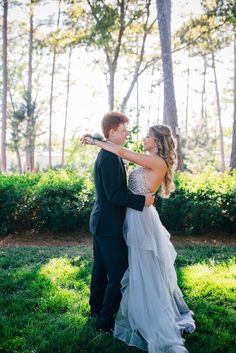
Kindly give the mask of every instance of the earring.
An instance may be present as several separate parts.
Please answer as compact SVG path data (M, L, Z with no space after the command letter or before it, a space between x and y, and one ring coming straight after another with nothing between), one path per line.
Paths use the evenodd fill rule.
M156 146L155 149L155 153L158 153L159 151L158 146Z

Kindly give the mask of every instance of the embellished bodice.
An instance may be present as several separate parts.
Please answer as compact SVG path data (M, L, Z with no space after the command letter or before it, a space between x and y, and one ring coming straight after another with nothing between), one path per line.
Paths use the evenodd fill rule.
M136 167L130 174L128 180L128 188L132 193L136 194L145 195L149 192L144 176L144 168L142 167Z

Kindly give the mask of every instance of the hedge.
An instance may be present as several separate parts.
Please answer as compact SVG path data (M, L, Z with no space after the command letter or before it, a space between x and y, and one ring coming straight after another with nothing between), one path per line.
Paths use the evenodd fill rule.
M0 175L0 234L5 234L9 232L26 230L27 229L39 229L46 228L53 231L65 231L78 229L87 225L91 209L94 202L94 190L92 181L89 176L78 176L75 170L68 170L50 170L44 173L34 174L29 173L23 176L11 175L12 176Z
M212 170L208 170L199 175L193 175L189 173L178 173L175 177L176 190L169 199L162 199L158 196L156 203L156 207L159 211L160 217L167 228L176 231L192 233L200 233L217 231L236 232L236 170L232 173L227 172L223 173L218 173Z
M0 236L10 232L44 228L54 231L63 231L78 230L82 227L87 227L89 217L94 201L94 185L90 175L79 175L75 170L67 169L61 169L35 174L29 173L25 175L6 175L0 174ZM168 230L176 232L199 233L217 231L224 231L231 232L236 231L236 171L231 174L227 172L219 173L209 170L199 175L192 175L188 173L175 173L176 190L169 199L162 199L157 196L155 205L160 215L161 220Z

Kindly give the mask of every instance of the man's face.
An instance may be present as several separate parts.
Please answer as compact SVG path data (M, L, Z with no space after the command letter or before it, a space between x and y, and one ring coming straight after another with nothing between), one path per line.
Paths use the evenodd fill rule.
M128 132L126 124L120 124L116 130L111 128L109 136L109 140L114 143L119 145L123 145L125 142L128 135Z

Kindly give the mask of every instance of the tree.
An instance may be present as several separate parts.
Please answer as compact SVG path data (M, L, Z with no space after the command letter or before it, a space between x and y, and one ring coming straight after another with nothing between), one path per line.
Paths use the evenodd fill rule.
M22 122L24 122L25 118L25 112L23 106L18 109L16 109L11 93L10 94L12 106L12 111L9 115L10 124L11 128L11 141L8 145L10 149L16 152L17 161L18 167L18 171L21 175L22 171L22 165L20 152L20 148L23 137L22 126Z
M170 31L171 7L169 1L161 0L156 0L158 24L159 28L161 48L164 85L164 110L163 123L169 125L172 129L172 131L177 143L177 170L183 170L183 163L180 140L180 135L178 125L178 121L176 104L174 87L173 72L172 58L171 49L171 36Z
M234 99L233 118L233 125L232 142L232 146L230 160L230 169L236 169L236 5L234 1L234 5L232 8L229 13L230 14L228 17L230 23L232 23L234 36L234 74L233 85Z
M230 160L230 169L236 169L236 20L235 18L234 29L234 78L233 82L234 88L234 101L233 120L233 125L232 142L232 146Z
M86 43L88 49L93 48L101 49L104 54L105 59L96 59L96 64L99 64L106 78L108 97L108 105L110 110L115 108L123 111L126 109L127 103L132 93L138 78L149 66L153 58L150 59L150 53L148 57L150 60L142 68L141 66L145 58L145 49L147 38L152 32L156 20L151 22L150 10L151 0L114 0L107 2L103 0L87 0L87 2L80 1L76 2L72 1L72 9L69 13L69 17L80 20L81 27L85 29L84 43ZM116 92L116 77L120 60L127 60L129 71L124 77L127 83L124 96L119 100ZM81 40L79 37L79 42L81 45Z
M221 20L227 26L227 30L231 28L233 30L234 52L234 76L233 83L234 97L233 118L233 122L232 145L230 161L230 169L236 169L236 4L235 0L211 0L208 4L208 0L203 0L203 6L207 9L207 13L210 18L215 17Z
M189 133L189 135L182 139L184 159L185 168L193 173L201 173L206 166L212 166L214 162L214 148L216 141L212 136L211 132L206 126L204 121L200 118L196 120L193 128Z
M32 171L34 167L34 152L33 129L33 115L29 115L34 112L33 111L30 107L32 104L32 71L33 49L33 28L34 4L35 0L30 0L29 9L30 14L29 19L29 39L28 62L28 83L27 87L26 96L27 104L29 108L29 109L26 110L30 113L28 116L27 114L26 123L27 121L26 130L26 169L30 171Z
M58 42L57 38L54 38L53 49L52 69L51 74L51 85L50 94L49 111L50 109L49 116L49 133L48 146L49 158L48 163L50 169L52 166L52 121L53 107L53 103L54 83L55 71L56 59ZM58 5L58 9L57 26L56 33L55 37L56 37L59 30L60 19L61 13L61 0L59 0Z
M6 148L6 140L7 118L7 89L8 77L7 56L7 48L8 44L7 35L7 31L8 9L8 0L4 0L3 3L3 44L2 65L3 81L2 86L3 84L2 95L2 125L1 146L1 171L6 172L7 165Z
M221 160L221 170L224 171L225 169L225 154L224 149L225 151L224 142L224 137L222 123L221 110L220 97L218 85L218 80L216 70L215 55L214 51L211 52L212 58L212 67L214 74L214 79L216 95L217 108L218 118L219 127L220 141Z
M37 108L36 101L33 101L29 95L27 90L21 100L21 102L17 107L13 100L11 93L10 94L12 105L12 110L9 115L10 115L11 138L11 142L7 145L16 152L19 173L23 172L22 171L22 165L20 155L20 148L22 145L23 137L27 142L29 134L28 128L29 120L30 116L30 133L31 141L30 139L31 147L34 151L35 142L37 135L36 130L36 123L39 116L39 112ZM34 169L30 169L30 166L26 164L26 171L31 171ZM29 148L29 147L26 143L25 148L26 152ZM31 158L32 153L31 151L30 158Z
M187 75L187 79L186 96L186 100L185 117L185 130L186 136L188 133L188 128L189 112L189 93L190 83L189 85L190 77L190 54L188 60Z
M65 148L66 132L67 126L68 108L69 99L70 81L70 72L71 60L72 50L72 46L70 46L69 51L68 63L67 80L67 85L66 102L65 117L63 134L62 151L62 158L61 162L62 166L64 166L65 152Z
M149 25L150 15L150 9L151 1L146 1L145 11L146 17L144 18L144 22L141 26L142 35L141 37L142 39L140 45L137 39L137 44L136 63L134 69L132 76L131 74L132 79L129 86L126 94L123 98L121 103L120 108L121 111L125 111L127 104L136 83L137 89L137 103L138 101L138 90L139 92L138 85L138 80L141 74L145 71L145 67L141 69L141 65L142 65L144 61L145 47L148 35L150 35L154 25L156 21L155 20L151 23ZM139 114L139 109L137 105L137 118ZM141 34L137 33L137 37L141 36L139 35ZM140 51L139 49L140 46Z
M19 6L27 19L27 23L23 17L8 23L8 50L9 54L8 59L8 92L10 99L8 106L9 132L9 139L7 145L10 149L16 152L18 168L19 173L24 170L25 163L27 170L33 170L34 166L34 154L36 138L39 136L39 132L41 125L37 124L39 117L39 112L43 110L43 101L39 102L40 80L45 72L45 64L42 59L43 53L38 43L38 38L40 37L39 28L40 23L34 15L37 11L36 5L41 1L38 0L28 0L23 7L22 2L13 1L8 4L12 5L13 12L15 6ZM20 159L23 150L26 156L24 164Z
M201 56L204 61L203 88L202 93L202 119L206 119L205 106L206 93L205 84L206 70L210 62L213 73L215 94L216 98L216 105L217 109L216 111L219 129L221 164L221 170L225 171L225 157L224 136L222 123L220 95L218 85L218 78L216 66L216 55L218 51L229 45L231 39L231 35L228 30L228 25L224 19L216 16L216 14L212 10L212 6L218 6L217 1L213 0L214 1L203 1L202 3L204 10L204 14L197 17L186 22L179 31L179 37L182 42L191 45L189 48L192 56ZM196 37L196 32L199 37L197 42L193 41L193 38Z

